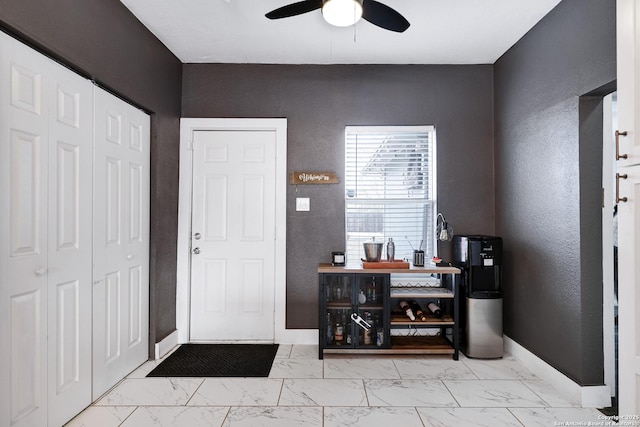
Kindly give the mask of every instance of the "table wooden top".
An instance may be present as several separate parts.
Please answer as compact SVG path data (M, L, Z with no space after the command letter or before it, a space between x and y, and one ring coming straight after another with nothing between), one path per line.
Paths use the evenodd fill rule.
M391 268L387 269L383 268L364 268L360 265L346 266L333 266L329 263L324 264L319 264L318 269L318 273L348 273L389 274L460 274L461 272L460 268L449 266L436 266L434 265L422 267L415 267L411 265L409 268Z

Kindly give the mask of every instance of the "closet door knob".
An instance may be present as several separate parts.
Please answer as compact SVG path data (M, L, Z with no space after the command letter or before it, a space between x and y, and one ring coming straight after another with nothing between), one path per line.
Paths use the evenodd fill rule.
M625 179L625 180L629 177L627 176L629 175L625 174L616 173L616 203L625 202L629 201L627 197L620 197L620 189L619 187L620 179Z
M627 136L629 132L625 131L620 131L616 130L615 133L615 142L616 160L624 159L628 158L627 154L620 154L619 151L619 137L622 136Z
M131 260L133 259L133 255L132 254L128 254L126 257L127 260Z
M40 277L46 274L47 270L46 268L40 267L35 270L34 273L37 276L35 277Z
M197 247L193 249L193 253L196 254L200 254L201 251L200 248Z

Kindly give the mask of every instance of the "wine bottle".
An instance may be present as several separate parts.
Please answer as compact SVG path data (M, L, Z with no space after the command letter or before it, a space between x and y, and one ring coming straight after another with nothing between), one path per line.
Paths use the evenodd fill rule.
M408 302L415 315L420 321L424 322L428 321L420 305L415 300L411 300Z
M371 345L372 343L372 332L371 328L364 330L364 345ZM365 312L365 321L370 325L372 326L371 316L370 312Z
M326 344L331 345L333 341L333 328L331 316L330 312L328 312L327 315L327 320L326 325L327 329Z
M338 318L334 330L335 345L339 345L342 343L344 336L343 328L342 324Z
M383 336L384 332L381 324L379 315L377 313L374 317L374 324L376 333L375 334L376 346L381 347L384 343L384 338Z
M376 296L376 291L375 278L373 278L371 282L367 284L366 290L367 292L366 296L368 302L375 302Z
M371 329L366 329L368 330L364 330L363 334L364 336L363 341L364 345L371 345L372 340L371 337Z
M428 309L438 318L441 318L443 315L442 311L438 305L432 302L431 301L428 305Z
M407 302L403 300L399 302L399 304L400 308L404 311L406 316L410 318L411 321L415 321L415 317L413 312L411 308Z

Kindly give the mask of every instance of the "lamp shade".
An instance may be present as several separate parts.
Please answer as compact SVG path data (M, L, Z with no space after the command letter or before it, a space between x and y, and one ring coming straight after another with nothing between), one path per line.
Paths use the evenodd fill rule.
M322 7L322 13L325 21L334 26L345 27L353 25L362 17L362 12L363 12L361 0L326 0Z
M438 241L448 241L452 240L454 235L453 233L453 229L450 224L446 221L445 217L439 212L436 219L436 237Z

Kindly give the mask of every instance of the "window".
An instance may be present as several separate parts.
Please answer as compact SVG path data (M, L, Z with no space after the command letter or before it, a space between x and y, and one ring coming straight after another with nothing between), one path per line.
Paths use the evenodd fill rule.
M364 257L363 243L373 238L377 241L385 242L392 237L395 243L395 259L412 259L413 250L418 249L422 241L422 248L429 257L435 255L436 176L435 153L435 126L364 127L348 126L345 131L346 142L345 167L345 188L346 250L347 262L354 264Z

